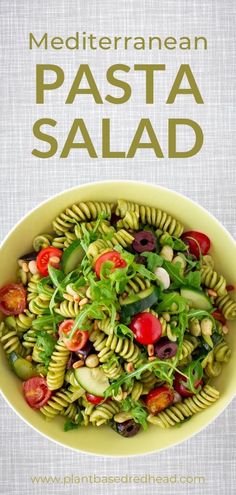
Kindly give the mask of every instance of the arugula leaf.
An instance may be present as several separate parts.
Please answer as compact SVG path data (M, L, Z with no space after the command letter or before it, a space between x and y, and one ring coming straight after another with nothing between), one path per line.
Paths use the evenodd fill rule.
M181 295L176 292L172 292L167 294L162 294L162 299L160 303L156 306L158 314L167 311L172 314L176 314L180 313L186 309L186 303L187 305L186 299L184 299Z
M160 240L161 245L168 245L174 249L176 251L186 251L188 247L182 240L173 236L169 235L166 233L165 232L163 242Z
M41 349L40 356L42 359L45 366L48 366L50 359L55 347L57 340L53 336L49 334L45 331L41 331L37 333L37 336L36 345Z
M162 266L163 264L164 259L159 255L155 253L149 252L145 252L141 255L147 258L147 266L149 271L154 272L156 268Z
M69 419L64 423L64 432L65 432L69 431L73 429L77 429L79 426L79 424L75 423Z
M56 325L65 319L62 315L47 315L45 316L40 316L32 322L32 327L33 329L38 331L43 329L46 327L50 327L54 326L55 329Z
M208 312L204 310L198 309L191 309L188 311L187 318L189 319L193 318L200 319L204 317L207 317L211 319L214 324L214 319L212 315ZM213 310L211 311L214 311L214 307Z
M201 275L199 271L197 271L191 272L193 271L189 272L185 278L185 281L186 285L196 288L200 288L201 286Z
M129 396L127 398L123 400L121 404L122 408L122 410L126 412L130 412L133 418L136 423L141 424L141 425L145 431L146 430L148 426L147 419L148 414L146 410L144 408L142 404L139 400L137 401L132 400Z
M94 301L93 303L84 305L82 309L79 313L75 319L74 325L71 329L70 333L68 334L68 338L71 339L78 328L82 330L86 331L91 329L91 323L89 323L90 318L91 319L103 319L105 318L105 314L101 306L101 304Z
M110 386L106 389L105 394L106 399L114 393L112 392L118 392L120 386L135 377L135 378L140 379L142 373L146 370L150 370L154 371L157 376L164 381L169 381L169 383L172 383L172 379L167 375L166 370L169 368L177 371L184 376L187 376L176 368L171 362L167 362L157 359L152 361L144 364L139 367L132 372L123 374L116 380L112 382Z
M55 268L51 265L49 263L48 268L48 270L49 276L55 287L62 291L63 291L63 288L61 284L65 276L63 272L62 271Z
M203 375L203 369L199 359L196 361L194 361L188 365L188 367L184 369L184 372L187 377L187 383L185 380L184 385L185 387L191 389L189 390L195 394L199 392L201 388L201 386L195 389L195 385L196 381L201 380L201 379Z
M131 340L135 339L134 338L134 334L131 329L127 326L121 323L119 323L115 328L115 335L119 337L123 338L124 336L129 338Z
M157 279L156 275L145 267L144 265L136 263L133 263L134 270L138 273L144 277L149 280L156 281L157 281Z
M182 273L182 267L180 262L174 264L166 260L164 260L163 263L163 267L165 268L169 275L172 281L176 284L176 288L179 287L181 287L185 285L185 280Z

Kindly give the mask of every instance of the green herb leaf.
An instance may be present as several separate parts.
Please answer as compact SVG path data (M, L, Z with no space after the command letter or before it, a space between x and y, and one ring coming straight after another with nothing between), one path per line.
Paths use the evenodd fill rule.
M162 294L161 298L163 299L161 301L156 307L158 313L161 313L166 311L172 314L177 314L183 312L186 308L187 303L185 299L179 294L176 292L172 292L167 294Z
M145 431L146 430L148 426L147 419L148 414L147 412L140 401L135 401L128 397L121 402L122 410L126 412L130 412L133 418L136 423L141 424L141 425Z
M48 266L48 270L49 276L55 287L62 291L63 291L62 282L65 277L64 273L62 271L55 268L51 265L49 264Z
M159 255L155 253L149 252L145 252L141 255L147 258L147 268L152 272L154 272L157 267L161 267L163 264L164 259Z
M69 419L64 423L64 430L65 432L69 431L73 429L77 429L79 426L80 425L75 423Z
M135 271L144 277L149 280L156 281L157 281L157 278L155 274L149 270L143 265L142 264L134 263L133 266Z
M174 264L166 260L163 261L163 266L167 271L172 281L176 284L176 288L179 287L186 285L186 283L182 273L182 267L180 262Z
M45 331L41 331L37 333L37 337L36 344L38 348L42 349L40 353L40 357L42 358L43 362L47 367L49 365L50 359L55 347L57 340L53 336L49 334Z
M152 361L144 364L132 372L128 373L124 373L121 377L111 383L111 385L106 389L105 394L106 399L113 394L113 392L117 393L120 386L135 377L135 378L140 379L142 373L146 370L152 370L162 381L167 381L172 384L172 378L168 375L166 371L168 368L178 372L184 376L186 375L176 368L172 363L163 361L158 359Z
M135 339L134 338L134 334L131 329L127 326L121 323L119 323L115 328L115 335L122 338L127 337L131 340Z
M45 316L40 316L34 320L33 320L32 324L32 328L35 330L42 330L45 328L50 328L54 327L59 323L65 319L63 316L59 315L47 315Z
M201 286L201 275L199 271L197 271L191 272L193 271L189 272L185 278L185 281L186 285L196 288L200 288Z

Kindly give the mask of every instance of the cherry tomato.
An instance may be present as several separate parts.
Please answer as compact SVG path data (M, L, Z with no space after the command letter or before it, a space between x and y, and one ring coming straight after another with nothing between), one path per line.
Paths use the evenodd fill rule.
M220 310L219 309L217 310L212 313L211 313L214 318L224 325L226 324L226 319Z
M47 383L45 377L32 377L23 383L23 391L25 399L31 408L38 409L46 404L52 395L52 391L48 389Z
M174 393L173 389L172 389L166 385L164 385L154 389L149 392L145 400L146 405L151 414L157 414L169 406L173 402L174 398Z
M175 375L174 384L174 389L183 397L190 397L196 394L193 393L195 392L191 392L188 388L188 387L184 385L184 382L187 382L187 378L177 372ZM194 383L194 387L197 389L203 383L202 379L196 379L196 381Z
M27 304L26 295L26 291L22 284L12 284L14 283L3 286L0 290L0 311L6 315L17 315L21 313L25 310Z
M54 261L53 258L58 258L60 259L62 255L62 251L60 249L50 246L43 249L38 253L36 261L38 270L42 276L48 276L48 266L49 264L53 266L54 268L58 268L59 266L59 261Z
M97 405L101 403L103 400L104 402L104 397L100 397L92 394L86 393L85 396L86 394L86 399L91 403L95 405Z
M70 319L71 320L66 320L61 323L59 327L59 335L63 340L67 348L71 351L77 351L83 348L88 340L89 334L87 331L84 331L77 329L71 339L70 340L67 336L70 332L74 324L74 320Z
M234 285L229 284L229 285L226 286L226 290L229 292L236 290L235 289Z
M136 315L132 320L129 326L135 335L135 339L141 344L146 345L152 344L156 342L161 338L162 334L162 326L160 320L153 315L147 312L143 312Z
M112 262L114 265L114 267L112 271L116 269L117 268L125 268L127 265L126 260L122 259L121 254L116 251L108 251L99 256L95 263L95 271L98 278L100 278L101 268L102 268L102 264L108 261Z
M206 234L200 232L194 231L187 231L189 232L184 232L181 237L181 238L188 246L190 253L192 254L198 259L200 258L200 254L205 255L207 254L209 250L211 245L210 240L207 236Z

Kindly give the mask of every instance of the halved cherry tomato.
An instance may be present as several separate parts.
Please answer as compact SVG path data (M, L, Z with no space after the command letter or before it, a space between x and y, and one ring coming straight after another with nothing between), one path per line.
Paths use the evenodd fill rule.
M175 377L173 385L175 390L183 397L190 397L196 394L193 393L195 392L190 391L188 387L184 385L185 384L183 383L188 381L186 377L177 372L175 375ZM196 381L194 383L194 388L197 390L199 386L201 386L203 382L202 379L196 379Z
M224 325L226 324L226 319L220 310L218 310L220 309L216 310L212 313L211 313L214 318Z
M188 246L190 253L192 254L198 259L200 258L200 254L205 255L207 254L210 248L211 244L210 240L206 234L196 231L187 231L182 234L181 238Z
M112 262L114 265L114 269L113 267L112 271L118 268L125 268L127 265L126 261L122 258L120 253L116 251L110 251L106 252L100 256L98 258L95 263L95 271L98 278L100 278L101 268L102 268L102 264L108 261Z
M0 290L0 311L6 315L17 315L21 313L25 310L27 304L26 295L26 290L22 284L12 284L14 283L3 286Z
M84 331L77 329L71 339L70 340L67 336L70 332L74 324L74 320L70 319L71 320L66 320L61 323L59 327L59 335L63 340L67 348L71 351L77 351L83 348L88 340L89 334L87 331Z
M25 399L31 408L38 409L46 404L52 395L52 391L48 389L47 383L45 377L32 377L23 383L23 391Z
M42 276L48 276L48 266L49 264L53 266L54 268L58 268L59 266L59 261L54 261L53 258L61 258L63 253L60 249L50 246L48 247L43 249L38 253L36 261L38 270Z
M162 334L162 326L160 320L153 315L147 312L143 312L136 315L132 320L129 326L135 335L135 339L141 344L146 345L152 344L156 342L161 338Z
M163 386L155 388L149 392L145 400L146 405L151 414L157 414L169 406L169 405L173 403L174 397L174 391L168 386L167 385L163 385Z
M86 394L86 399L91 403L95 405L97 405L104 401L104 397L102 397L96 396L92 394L86 393L85 396Z

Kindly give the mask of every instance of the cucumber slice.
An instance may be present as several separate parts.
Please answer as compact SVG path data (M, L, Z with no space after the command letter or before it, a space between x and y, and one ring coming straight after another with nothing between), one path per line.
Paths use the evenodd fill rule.
M9 361L13 370L18 377L23 380L26 380L35 376L39 375L38 371L32 363L25 359L20 356L14 352L9 353Z
M62 266L63 270L66 275L77 268L80 264L85 254L85 250L81 247L79 238L78 240L77 238L64 252L62 256Z
M100 397L104 397L105 391L109 386L109 381L101 367L93 368L82 367L75 370L75 377L76 379L83 389L92 394Z
M121 314L122 318L132 317L134 315L145 310L150 307L157 302L158 298L158 291L157 287L151 287L137 294L133 294L122 300L120 300L121 310Z
M210 299L201 291L200 290L186 287L182 288L180 292L182 297L184 297L188 302L191 308L204 310L208 312L212 310L212 305Z

